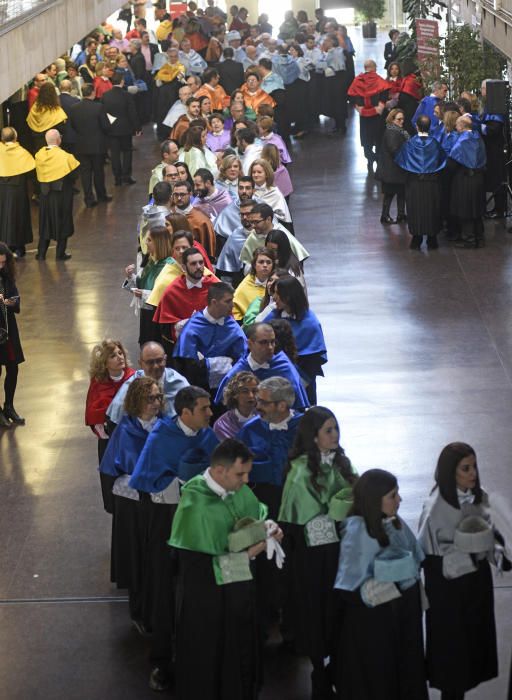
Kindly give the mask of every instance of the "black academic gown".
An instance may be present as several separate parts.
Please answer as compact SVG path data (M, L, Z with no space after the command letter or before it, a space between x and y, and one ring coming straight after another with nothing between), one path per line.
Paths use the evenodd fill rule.
M0 327L5 328L5 310L7 315L8 339L5 343L0 343L0 365L12 364L18 364L25 362L15 315L20 312L20 300L13 306L7 307L0 309ZM19 295L18 289L14 283L4 275L0 274L0 292L6 298L10 298Z
M40 197L39 236L40 240L50 240L63 241L73 235L74 231L73 212L73 183L76 177L75 170L64 177L56 181L48 183L40 183L41 192Z
M29 173L22 174L6 177L0 177L0 239L12 249L21 248L33 241L30 204L28 193L28 181Z

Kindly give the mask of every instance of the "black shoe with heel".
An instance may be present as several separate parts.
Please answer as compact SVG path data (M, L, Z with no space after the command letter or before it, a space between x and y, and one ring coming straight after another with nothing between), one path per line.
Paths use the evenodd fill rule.
M14 423L20 425L25 425L25 419L18 414L15 410L13 404L9 405L5 404L3 411L3 415L5 418L10 420Z

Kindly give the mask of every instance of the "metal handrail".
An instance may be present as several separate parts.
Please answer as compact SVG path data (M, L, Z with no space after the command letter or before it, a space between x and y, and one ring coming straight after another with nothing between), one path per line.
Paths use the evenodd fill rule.
M26 10L14 15L11 19L7 18L0 26L0 36L1 36L22 25L38 16L53 7L62 3L62 0L33 0L34 6L29 8ZM0 10L4 4L7 6L7 1L0 1Z

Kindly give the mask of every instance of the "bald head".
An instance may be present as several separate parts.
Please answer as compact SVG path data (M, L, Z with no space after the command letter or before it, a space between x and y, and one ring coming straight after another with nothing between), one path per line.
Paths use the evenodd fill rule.
M377 70L377 66L375 61L371 59L369 59L364 62L364 71L367 72L374 72Z
M17 134L16 130L12 127L4 127L1 131L1 142L4 143L13 142L17 141Z
M164 349L161 344L153 341L149 341L142 345L140 354L139 363L145 374L159 382L164 373L166 364L166 355Z
M65 79L61 81L60 86L60 92L63 93L68 93L71 91L72 85L71 81L67 79Z
M54 129L50 129L45 136L46 142L48 146L60 146L61 142L61 136L58 130Z

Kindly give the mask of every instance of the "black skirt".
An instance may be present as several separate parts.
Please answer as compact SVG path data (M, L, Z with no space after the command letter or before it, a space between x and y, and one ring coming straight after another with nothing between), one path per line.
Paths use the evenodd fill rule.
M340 599L339 638L336 659L337 694L345 700L428 700L423 647L422 616L418 584L402 593L401 598L370 608L363 604L358 593L348 593L337 591Z
M485 196L484 175L483 171L473 170L461 166L455 171L451 185L450 204L450 214L462 220L478 219L483 216L485 209Z
M286 618L290 626L296 652L314 659L321 659L334 656L333 644L335 597L333 588L339 559L339 543L311 547L307 546L304 533L304 526L294 525L287 523L283 525L285 533L284 543L287 577Z
M405 191L409 233L414 236L434 236L438 234L441 227L440 208L440 192L438 176L434 174L419 175L409 174Z
M176 696L181 700L255 700L260 682L260 660L254 582L250 581L220 585L216 585L211 555L178 549L178 575L176 621Z
M27 187L27 173L11 177L0 177L0 240L4 242L11 248L21 247L33 241L31 217L31 211Z
M466 692L481 683L497 676L498 672L493 586L489 563L485 560L479 563L478 571L452 580L446 580L442 574L442 557L428 556L424 563L426 591L430 606L426 614L427 650L427 676L431 686L444 691Z

